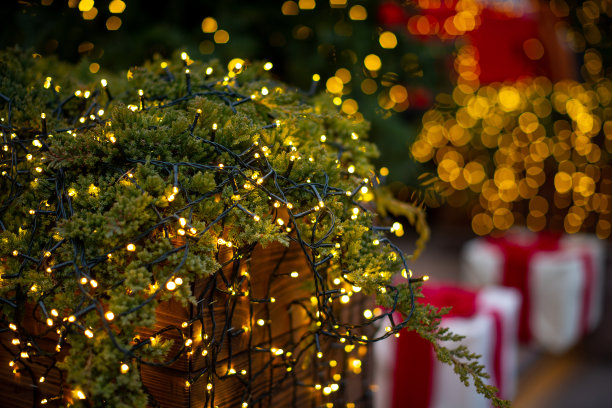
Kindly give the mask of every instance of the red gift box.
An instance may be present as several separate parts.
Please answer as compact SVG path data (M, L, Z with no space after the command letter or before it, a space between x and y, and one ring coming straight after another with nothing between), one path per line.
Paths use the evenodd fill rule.
M438 307L452 306L451 312L443 317L441 325L449 328L452 332L465 336L461 343L469 347L471 351L481 355L481 362L491 377L491 383L499 388L501 398L513 398L516 381L517 329L520 295L515 289L496 287L486 288L476 291L455 286L428 284L423 289L424 301ZM413 332L403 331L399 338L392 338L376 344L374 348L374 376L378 389L374 398L374 408L442 408L446 407L463 408L489 407L491 403L471 387L465 387L451 367L437 360L431 344ZM456 343L448 343L446 347L457 347Z
M586 333L593 329L599 321L602 307L602 287L604 252L602 241L587 235L557 235L542 233L537 234L522 230L516 230L498 238L475 239L466 245L463 252L463 272L467 282L477 285L498 284L518 289L525 299L521 310L520 339L525 342L534 342L553 352L563 352L573 345Z

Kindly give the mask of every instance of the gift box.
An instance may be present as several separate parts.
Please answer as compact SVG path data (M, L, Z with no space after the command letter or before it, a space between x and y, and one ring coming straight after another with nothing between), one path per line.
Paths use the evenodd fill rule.
M517 229L499 238L479 238L466 243L462 256L462 269L466 283L477 285L501 285L518 289L523 296L519 333L519 338L525 342L535 342L549 351L557 353L564 352L595 327L600 319L602 308L602 284L604 264L604 247L601 241L588 235L564 235L545 233L533 233Z
M438 307L452 306L451 311L442 318L441 325L465 337L460 343L443 344L450 349L464 344L473 352L482 356L480 361L491 376L490 382L499 389L499 396L506 399L512 399L516 388L517 356L517 335L521 297L519 292L513 288L488 287L475 291L453 286L428 284L423 290L425 297L422 301ZM437 360L431 344L415 333L404 330L398 338L393 337L375 344L373 351L373 375L377 390L374 394L373 404L375 408L398 408L402 407L421 408L487 408L492 405L472 387L465 387L452 367Z

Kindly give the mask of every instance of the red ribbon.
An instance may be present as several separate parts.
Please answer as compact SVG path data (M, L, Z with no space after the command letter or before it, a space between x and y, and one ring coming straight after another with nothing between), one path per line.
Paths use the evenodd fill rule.
M549 251L549 252L558 250L560 234L541 233L536 235L533 241L523 243L518 240L506 237L507 236L497 238L489 237L487 238L490 243L497 246L502 252L504 257L502 284L504 286L516 288L521 292L523 299L521 306L519 329L519 339L525 342L529 341L532 337L530 326L530 313L531 301L529 285L529 268L532 259L537 253Z
M581 257L584 265L584 285L582 302L583 300L581 315L581 331L583 335L588 333L590 323L591 301L594 276L595 273L593 256L586 251L582 251Z
M394 383L392 389L392 408L428 408L430 403L433 379L433 363L435 358L433 348L429 342L423 339L415 332L403 330L396 344L396 356L394 372Z

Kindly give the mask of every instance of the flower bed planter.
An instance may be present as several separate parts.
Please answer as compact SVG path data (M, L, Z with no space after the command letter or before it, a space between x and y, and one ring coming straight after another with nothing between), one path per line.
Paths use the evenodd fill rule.
M21 392L14 405L41 404L84 407L309 406L328 404L366 404L368 399L349 386L351 374L359 374L366 346L410 327L432 342L455 338L438 327L438 311L414 302L414 283L422 280L409 276L406 258L384 235L400 227L373 226L375 215L367 209L377 185L368 163L376 148L361 139L367 132L367 122L340 114L327 96L311 97L270 79L264 66L233 60L226 71L217 64L208 66L192 61L185 53L181 62L158 62L130 70L125 77L85 86L56 66L12 50L0 55L8 96L0 93L4 118L0 156L0 257L3 270L0 288L0 328L4 353L14 365L3 387L33 390L31 400ZM447 350L438 346L435 350L465 376L472 376L478 389L492 398L494 390L484 384L478 363L463 365L462 358L472 358L465 349ZM369 310L357 299L365 293L386 309ZM383 336L372 338L374 324L388 326ZM404 283L391 285L394 273L402 272ZM391 316L397 309L407 317L401 323ZM77 88L66 96L60 89Z

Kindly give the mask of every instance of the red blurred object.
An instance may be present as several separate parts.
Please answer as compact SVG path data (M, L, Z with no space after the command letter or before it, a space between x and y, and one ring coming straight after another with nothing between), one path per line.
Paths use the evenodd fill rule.
M518 289L523 296L523 302L521 308L519 331L519 337L521 341L527 342L532 339L530 317L531 300L529 286L529 266L533 257L537 254L543 252L553 252L559 250L559 242L561 235L552 233L540 233L535 240L527 245L523 243L508 238L504 236L495 238L491 237L487 237L488 241L499 248L504 255L503 286L512 287Z
M430 90L424 87L418 87L408 91L410 107L422 110L427 109L432 106L433 100L433 96Z
M378 11L378 18L381 23L385 25L391 26L396 25L403 25L407 20L407 16L404 8L396 3L392 2L385 2L380 5Z
M544 48L539 38L538 27L539 22L536 15L528 14L521 17L509 17L503 14L488 10L484 10L481 15L481 25L476 29L465 34L466 38L479 50L480 82L485 83L512 81L525 77L545 76L550 77L550 67L544 58ZM532 44L536 47L541 47L542 55L535 59L529 58L525 50L527 44ZM539 53L538 49L533 53Z
M391 408L409 407L414 408L430 408L433 379L433 365L435 357L432 345L426 340L422 338L415 332L405 330L398 339L397 343L396 362L393 376L394 382L392 389ZM418 368L418 372L414 371Z
M408 16L402 7L392 2L383 3L379 8L379 18L382 23L389 25L406 24L407 32L421 40L436 38L443 40L452 40L458 37L464 38L478 50L479 60L479 79L482 84L496 82L513 81L527 77L545 76L554 81L578 77L576 62L571 51L558 38L556 25L559 20L543 2L534 8L530 8L528 0L524 1L527 7L513 15L492 5L482 5L482 9L474 16L475 26L473 30L465 32L457 30L453 19L461 11L456 9L457 0L420 0L415 3L421 9L419 14Z

